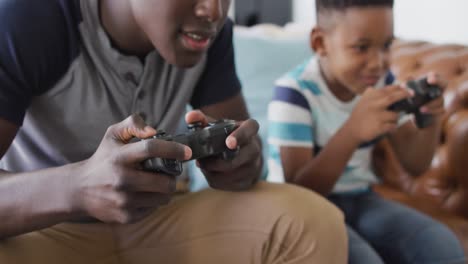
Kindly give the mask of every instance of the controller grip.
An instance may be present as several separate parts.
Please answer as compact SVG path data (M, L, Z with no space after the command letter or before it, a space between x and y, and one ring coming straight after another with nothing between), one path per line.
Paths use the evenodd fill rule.
M430 126L433 122L434 120L432 115L430 114L425 114L418 112L417 112L414 114L417 127L421 129Z
M232 160L238 155L240 147L238 145L237 148L233 150L229 149L228 149L223 152L222 153L222 158L225 160Z
M143 166L144 170L154 172L167 174L173 176L177 176L181 174L183 170L182 163L182 162L172 159L154 158L150 158L152 159L148 159L143 162Z

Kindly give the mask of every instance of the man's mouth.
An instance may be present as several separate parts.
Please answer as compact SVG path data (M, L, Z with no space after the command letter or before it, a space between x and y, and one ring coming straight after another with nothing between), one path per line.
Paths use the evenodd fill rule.
M212 39L214 38L214 34L210 33L200 32L191 32L183 31L182 34L182 41L185 47L188 49L195 51L204 51L208 48L210 44Z

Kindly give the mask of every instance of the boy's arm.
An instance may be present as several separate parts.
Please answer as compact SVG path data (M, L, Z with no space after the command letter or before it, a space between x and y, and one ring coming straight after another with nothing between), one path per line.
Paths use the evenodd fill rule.
M345 169L346 166L359 144L358 140L354 139L349 136L349 126L348 123L339 129L337 133L332 137L326 146L322 149L318 155L314 157L312 148L300 147L280 147L282 163L285 179L288 182L297 184L313 190L325 196L331 192L335 184Z
M370 142L379 136L395 129L397 125L398 118L398 114L387 110L388 106L393 103L411 95L407 90L397 86L392 86L385 89L378 89L370 88L365 91L349 118L345 123L332 137L316 157L314 157L310 148L285 147L281 147L280 152L285 179L289 182L298 184L314 190L324 195L329 193L344 170L355 150L363 143Z
M427 170L431 163L437 146L439 142L441 133L442 119L445 112L444 107L444 99L442 95L440 97L432 101L421 107L420 111L425 114L431 114L433 117L433 123L428 127L421 129L417 128L414 123L408 122L389 135L389 138L397 156L403 167L413 176L419 176ZM444 90L446 86L446 81L442 79L433 73L428 73L428 82L432 84L440 86Z
M389 135L390 142L399 160L404 168L413 176L418 176L425 172L430 165L439 142L441 133L442 116L444 112L443 103L443 98L441 97L424 106L428 109L426 113L430 113L434 115L434 121L432 125L424 129L420 129L415 126L413 122L408 122Z

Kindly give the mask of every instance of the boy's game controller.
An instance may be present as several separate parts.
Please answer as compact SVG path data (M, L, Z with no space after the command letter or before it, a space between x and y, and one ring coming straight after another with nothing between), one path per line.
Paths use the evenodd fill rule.
M426 77L422 79L408 81L407 84L408 88L414 91L414 96L412 97L403 99L389 106L389 110L399 112L413 113L416 121L416 125L420 128L424 128L432 124L433 120L432 115L426 114L420 112L420 107L429 102L437 98L442 95L442 91L440 87L436 85L429 84Z
M157 139L177 142L190 147L192 151L192 155L191 160L206 158L206 157L219 156L226 160L233 159L239 150L232 150L227 147L225 142L227 137L237 128L237 124L232 120L223 119L212 123L210 123L205 127L201 127L201 123L189 124L189 132L173 136L165 133L163 130L158 130L158 133L150 139ZM174 159L156 158L151 158L143 161L143 170L150 171L159 172L175 176L182 174L182 162Z

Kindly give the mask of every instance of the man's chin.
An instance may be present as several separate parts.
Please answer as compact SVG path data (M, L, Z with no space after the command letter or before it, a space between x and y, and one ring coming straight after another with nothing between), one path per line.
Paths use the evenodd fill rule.
M190 68L195 66L201 61L202 57L203 56L192 56L188 55L190 56L183 56L177 57L172 60L166 60L168 63L177 67L184 68Z
M161 52L160 54L165 61L170 64L177 67L184 68L189 68L193 67L199 63L202 59L204 54L203 52L188 52L184 50L176 49L174 49L169 52Z

